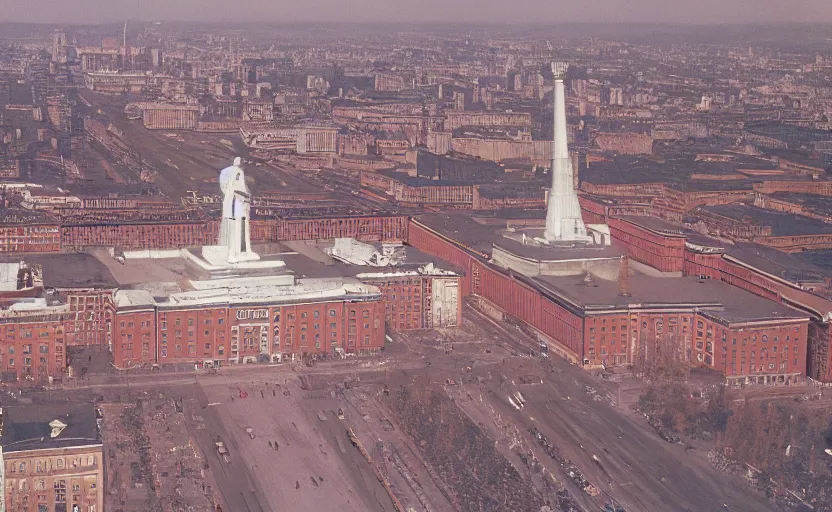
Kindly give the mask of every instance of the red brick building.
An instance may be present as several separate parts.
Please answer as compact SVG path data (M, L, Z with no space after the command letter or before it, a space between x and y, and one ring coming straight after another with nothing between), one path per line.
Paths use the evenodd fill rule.
M58 220L41 212L35 213L24 211L10 212L0 215L0 253L34 253L59 252L61 248L61 232Z
M681 229L675 230L667 228L666 223L647 217L626 217L622 218L609 218L608 223L612 240L622 246L629 257L646 264L663 272L682 272L684 267L684 258L686 238Z
M463 293L477 296L503 313L528 325L559 355L584 366L630 364L650 355L650 346L670 337L679 358L691 365L717 369L736 382L768 383L797 381L806 374L809 316L727 287L716 293L703 288L704 299L662 304L660 298L648 306L627 300L617 307L614 293L611 299L613 305L585 304L563 290L568 278L560 282L528 278L486 263L479 252L449 238L417 221L411 221L408 242L422 251L452 262L465 271L462 287ZM631 239L647 247L640 254L647 260L670 263L675 272L685 268L684 238L658 236L646 231ZM654 260L666 239L675 252ZM738 293L737 299L727 305L718 302L722 296ZM671 290L680 284L671 279L661 286ZM746 313L746 304L759 300L756 310ZM623 229L638 231L636 225L628 223ZM696 288L695 280L677 278ZM759 319L753 314L760 310ZM709 295L715 297L710 305ZM680 240L682 251L678 256Z
M397 331L459 326L462 321L462 303L459 296L460 277L450 273L446 276L423 275L417 272L393 272L370 274L358 274L358 278L363 282L381 288L384 298L386 322L389 328Z
M117 293L113 353L116 366L124 368L144 363L160 365L190 363L205 365L215 365L277 361L290 358L348 353L367 354L376 352L385 345L384 303L377 288L356 283L345 285L342 293L309 294L309 285L294 292L286 290L272 297L257 298L188 292L172 295L170 301L157 303L148 293L140 291L121 291Z
M94 346L109 347L112 339L112 324L114 312L113 289L83 288L85 289L61 289L58 294L61 300L67 304L71 315L66 327L66 346Z
M39 383L46 383L50 377L60 377L64 375L66 364L66 354L65 331L68 320L68 306L58 306L32 310L0 311L0 376L3 382L28 381Z
M197 220L173 222L136 222L132 223L94 222L64 223L61 228L62 246L64 250L77 250L87 247L120 247L124 249L157 249L193 247L213 244L217 237L217 223Z
M661 254L663 258L673 257L674 267L665 267L679 269L675 264L680 239L684 244L682 271L684 275L718 280L770 300L789 305L807 313L811 319L807 332L808 345L799 357L808 359L806 367L809 376L822 382L832 382L832 352L830 348L829 323L832 301L813 293L800 283L789 282L770 270L761 267L754 254L738 250L728 250L720 243L692 233L677 234L677 228L652 218L629 217L622 219L610 219L611 232L619 245L635 260L657 267L657 254ZM657 236L648 241L643 237L616 236L616 226L622 226L626 221L649 231L646 226L654 226ZM776 335L768 335L772 340ZM778 333L777 338L783 339Z

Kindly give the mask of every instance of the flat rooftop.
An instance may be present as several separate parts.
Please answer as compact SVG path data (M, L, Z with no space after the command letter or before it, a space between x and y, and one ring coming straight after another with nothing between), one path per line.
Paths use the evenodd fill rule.
M92 403L78 405L47 405L12 407L4 407L2 413L3 432L1 441L4 453L18 452L30 450L96 445L101 445L97 424L95 408ZM67 425L53 437L53 428L49 424L56 420Z
M808 316L778 303L762 298L740 289L716 280L699 280L693 277L654 277L635 271L631 267L630 286L632 297L619 296L619 284L617 280L593 279L591 284L585 283L583 276L540 276L534 279L546 287L589 311L600 311L638 306L695 307L708 311L710 315L728 322L743 322L773 319L802 319Z
M825 277L832 277L832 268L825 268L821 265L832 253L832 251L815 251L791 254L782 252L771 248L755 244L741 243L728 249L727 254L743 262L770 274L792 282L796 282L814 279L821 280Z
M819 220L813 219L798 215L771 211L746 204L735 203L726 205L704 206L697 208L703 211L713 213L737 221L750 224L770 226L773 236L832 234L832 225Z
M591 163L590 167L580 169L580 177L582 181L600 185L618 184L665 183L679 190L751 190L754 179L707 180L691 179L692 174L717 175L735 175L738 170L751 167L745 160L735 161L724 161L716 162L696 160L696 154L685 154L673 153L665 155L645 156L619 156L611 160Z
M20 257L2 256L0 261L7 262L18 262L22 259L29 264L38 264L42 265L44 287L51 288L113 287L119 284L106 265L93 255L84 253L63 253L59 254L30 254Z
M496 241L505 239L498 232L499 228L493 225L486 225L476 222L470 213L458 212L444 212L440 213L430 213L418 216L416 220L444 235L470 248L486 254L491 254L493 245Z
M325 278L348 277L360 277L364 274L397 274L419 272L420 268L426 264L433 263L438 271L450 271L461 274L461 270L446 262L409 246L404 246L405 259L401 264L386 266L352 265L338 260L323 252L322 245L312 242L297 241L281 243L288 251L279 257L286 263L286 268L290 269L296 273L298 277L316 277Z
M563 260L561 261L620 257L623 253L619 249L614 246L606 246L578 245L574 247L542 246L523 245L522 243L502 236L498 234L500 238L494 242L496 245L509 252L518 256L535 260L544 261Z

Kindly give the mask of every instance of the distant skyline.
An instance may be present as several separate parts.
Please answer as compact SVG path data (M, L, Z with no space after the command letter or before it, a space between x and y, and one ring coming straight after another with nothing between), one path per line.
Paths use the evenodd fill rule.
M112 22L126 19L207 22L235 21L310 22L490 22L494 23L545 22L641 22L698 24L801 22L832 22L832 0L519 0L423 0L417 1L385 0L78 0L0 0L0 21L14 22L63 23L67 24Z

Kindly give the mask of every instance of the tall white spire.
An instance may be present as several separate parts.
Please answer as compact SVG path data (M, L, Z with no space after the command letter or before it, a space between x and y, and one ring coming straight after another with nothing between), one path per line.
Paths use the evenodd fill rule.
M568 68L568 63L553 61L551 66L554 77L554 136L552 152L552 184L548 199L547 217L544 237L548 242L567 241L589 241L593 238L587 235L573 181L573 172L569 157L567 142L564 83L563 79Z

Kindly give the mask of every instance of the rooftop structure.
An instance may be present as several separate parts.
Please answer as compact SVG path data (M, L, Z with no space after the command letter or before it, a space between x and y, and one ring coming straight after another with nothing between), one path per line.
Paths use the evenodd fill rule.
M581 214L581 210L575 190L571 164L567 144L565 96L563 79L567 70L567 63L553 61L551 66L554 77L554 134L552 158L552 184L548 202L544 239L549 243L560 242L587 241L592 239L587 233Z

